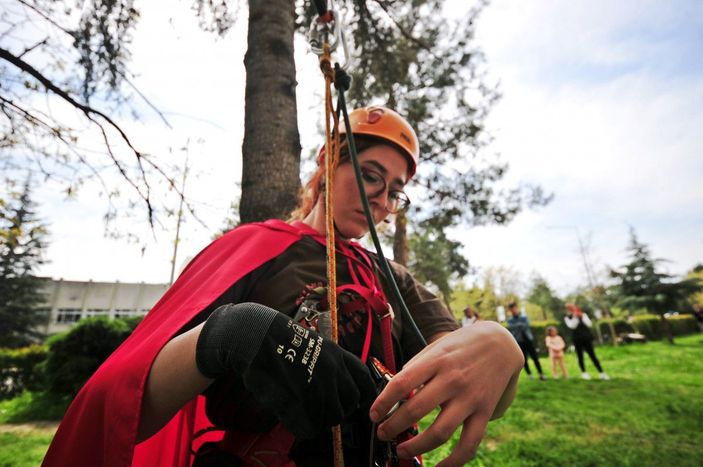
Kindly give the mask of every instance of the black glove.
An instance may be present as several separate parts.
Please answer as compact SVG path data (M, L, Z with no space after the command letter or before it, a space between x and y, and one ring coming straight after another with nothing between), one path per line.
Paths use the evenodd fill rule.
M210 378L216 378L231 370L241 375L245 386L263 406L275 413L286 428L298 438L312 438L326 428L336 425L358 408L368 409L376 396L375 386L367 368L356 356L311 330L294 323L288 316L254 302L221 306L212 313L201 330L196 349L196 363L201 373Z

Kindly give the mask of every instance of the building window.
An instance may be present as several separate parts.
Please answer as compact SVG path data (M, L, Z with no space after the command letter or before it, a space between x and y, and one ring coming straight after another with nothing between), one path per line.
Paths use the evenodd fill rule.
M139 313L135 310L131 309L116 309L114 315L115 318L122 318L134 316L138 314Z
M57 310L56 323L75 323L81 319L81 310L73 308L60 308Z
M103 309L87 309L86 312L85 317L108 317L109 315L109 310Z

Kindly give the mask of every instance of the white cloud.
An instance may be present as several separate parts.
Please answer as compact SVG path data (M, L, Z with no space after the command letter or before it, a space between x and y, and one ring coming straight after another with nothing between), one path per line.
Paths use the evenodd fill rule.
M537 212L523 214L507 227L479 227L466 233L467 253L474 264L485 267L496 264L514 265L526 274L533 268L545 276L563 292L585 282L576 229L583 235L592 231L592 256L598 268L623 264L629 224L635 227L642 241L649 243L655 256L671 259L670 270L679 274L703 259L703 212L703 193L698 182L703 171L703 146L698 133L703 124L703 83L700 73L671 76L656 71L661 55L689 46L662 34L676 26L686 27L687 10L680 5L634 2L496 2L488 7L481 19L478 38L486 53L492 75L501 77L502 98L489 121L496 140L493 147L510 163L509 181L535 181L556 194L553 204ZM575 76L569 70L586 64L591 75ZM554 231L550 226L567 226Z
M563 293L585 282L577 235L592 233L592 259L597 267L623 264L629 224L634 226L656 256L674 260L668 267L677 274L703 260L703 190L699 190L703 164L699 131L703 126L703 79L694 69L677 76L660 71L675 66L660 57L676 57L689 46L675 31L691 29L697 2L516 1L494 0L479 19L478 41L486 53L491 76L500 80L504 96L489 121L496 140L494 146L511 165L508 182L537 182L557 195L553 203L542 210L523 213L507 227L480 227L455 234L465 242L467 255L475 267L503 265L519 269L525 278L536 270ZM239 180L243 116L245 21L241 21L227 38L218 40L198 30L196 21L184 3L152 2L144 5L142 21L135 38L133 63L138 87L158 106L167 112L175 130L168 130L144 107L144 123L124 123L138 145L160 156L190 140L194 176L187 189L201 204L209 230L188 219L179 258L191 256L207 243L213 230L220 227L233 195L233 181ZM57 193L41 193L42 211L52 220L51 264L43 269L44 274L73 279L166 281L168 276L172 236L164 234L148 242L147 254L141 258L139 248L101 239L103 204L89 189L78 203L62 203ZM322 83L315 58L305 55L305 41L297 41L299 122L305 154L319 145ZM133 231L146 239L151 234L138 224ZM184 159L176 152L169 161L177 165ZM162 14L177 7L170 20Z

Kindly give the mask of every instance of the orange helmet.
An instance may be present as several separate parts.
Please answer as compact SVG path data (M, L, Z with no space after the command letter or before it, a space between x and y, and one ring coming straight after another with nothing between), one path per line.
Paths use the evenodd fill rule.
M352 133L356 135L364 135L383 140L398 148L405 157L409 163L409 169L408 180L414 175L419 157L419 141L414 130L406 120L393 110L384 107L375 106L354 109L349 115L350 122L352 127ZM318 155L318 162L323 163L325 147L323 145ZM342 119L339 126L340 135L346 134L346 129Z

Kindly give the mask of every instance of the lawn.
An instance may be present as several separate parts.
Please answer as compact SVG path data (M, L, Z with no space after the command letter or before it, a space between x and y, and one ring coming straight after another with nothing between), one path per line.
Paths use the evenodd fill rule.
M575 355L567 354L567 360L572 379L540 381L521 377L517 399L503 419L491 423L476 458L470 466L531 466L554 465L595 466L653 466L657 465L700 466L703 458L703 445L699 441L703 427L703 334L678 339L674 346L659 342L614 348L597 348L598 355L612 381L580 380ZM25 395L24 399L0 402L0 466L35 466L43 456L54 428L52 424L27 424L50 411L42 400ZM446 455L452 447L450 443L425 456L426 465L433 466ZM548 368L548 361L543 358L542 367Z
M581 380L574 354L566 354L571 380L529 380L522 374L517 399L503 418L489 424L487 433L471 466L541 466L552 465L599 466L701 466L703 461L703 445L699 442L703 428L703 335L677 338L674 346L659 342L612 348L597 348L597 354L604 368L613 377L611 381ZM447 455L452 445L447 445L425 456L427 465L433 465ZM548 359L542 359L543 368L549 368Z

